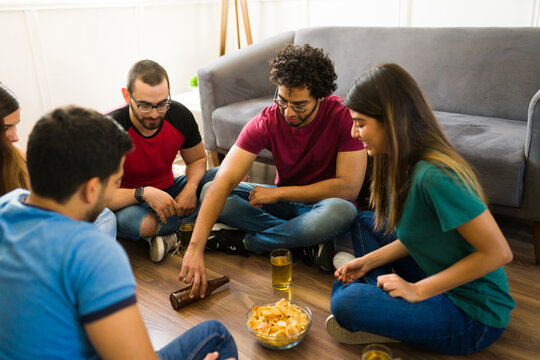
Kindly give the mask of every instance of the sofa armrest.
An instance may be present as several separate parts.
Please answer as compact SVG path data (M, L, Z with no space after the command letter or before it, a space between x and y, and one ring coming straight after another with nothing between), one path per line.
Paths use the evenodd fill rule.
M525 148L526 170L525 174L524 195L522 207L523 217L536 221L540 221L540 89L534 96L529 105L528 114L527 134Z
M215 109L222 106L237 102L270 95L274 92L269 80L269 61L276 56L276 52L287 44L293 42L295 31L290 31L249 46L230 54L225 55L202 67L198 71L198 82L200 94L205 148L211 151L217 151L216 138L212 121L212 114Z

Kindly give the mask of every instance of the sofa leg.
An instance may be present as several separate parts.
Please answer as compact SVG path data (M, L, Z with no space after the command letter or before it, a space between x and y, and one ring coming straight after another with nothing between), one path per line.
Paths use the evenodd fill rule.
M212 163L213 167L216 167L220 165L223 160L225 156L222 154L216 152L210 151L208 151L208 154Z
M536 221L534 221L533 226L533 239L534 247L535 261L536 265L540 265L540 222Z

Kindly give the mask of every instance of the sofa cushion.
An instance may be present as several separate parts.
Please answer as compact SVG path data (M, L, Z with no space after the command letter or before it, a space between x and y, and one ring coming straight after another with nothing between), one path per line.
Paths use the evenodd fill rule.
M476 168L489 201L495 205L519 207L521 203L525 161L524 148L527 126L525 122L497 118L477 116L435 111L435 114L445 133L460 154ZM272 104L272 99L268 97L263 97L224 106L217 109L212 113L214 130L217 135L217 144L219 149L226 153L234 144L238 135L245 124L245 119L250 119L257 115L263 108ZM263 150L256 160L267 162L272 162L272 154L267 150Z
M525 161L524 148L527 129L527 123L520 121L435 111L436 116L444 131L459 153L475 167L490 203L496 205L519 207L521 203Z
M217 134L216 139L218 149L225 153L233 146L242 129L247 122L246 119L251 119L260 113L263 108L273 104L272 97L263 97L235 103L217 108L212 114L213 131ZM267 162L273 162L273 158L270 152L265 149L259 155L257 160Z

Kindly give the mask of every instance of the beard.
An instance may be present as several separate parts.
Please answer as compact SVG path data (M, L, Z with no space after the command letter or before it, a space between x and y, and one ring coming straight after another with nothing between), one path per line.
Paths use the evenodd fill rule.
M298 114L295 121L294 122L290 122L285 115L285 110L281 110L282 115L285 117L287 125L298 129L299 128L308 120L318 107L319 105L318 103L311 111L310 113L304 116L302 116Z
M149 116L145 116L141 117L138 112L133 109L132 107L132 112L137 121L146 129L149 130L154 130L159 128L163 122L163 116L158 116L157 118L153 118Z
M85 216L84 220L89 222L92 223L96 220L100 213L103 211L104 207L102 204L97 204L96 202L96 204L92 209L88 210Z
M102 188L98 197L98 199L92 208L88 209L84 216L83 220L93 223L106 206L109 201L106 201L106 199L104 199L104 193L105 187L102 187Z

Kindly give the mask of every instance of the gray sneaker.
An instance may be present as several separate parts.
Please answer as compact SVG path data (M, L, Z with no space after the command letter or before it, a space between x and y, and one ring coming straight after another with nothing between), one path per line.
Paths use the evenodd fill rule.
M151 238L150 243L149 253L150 257L153 262L158 262L162 261L166 254L170 251L176 248L178 242L176 233L171 233L171 234L160 236L155 236Z
M372 333L361 331L352 332L340 326L335 319L333 315L330 315L326 320L326 327L327 331L331 337L338 341L342 343L349 344L360 344L383 343L387 343L400 342L397 340L393 339Z

